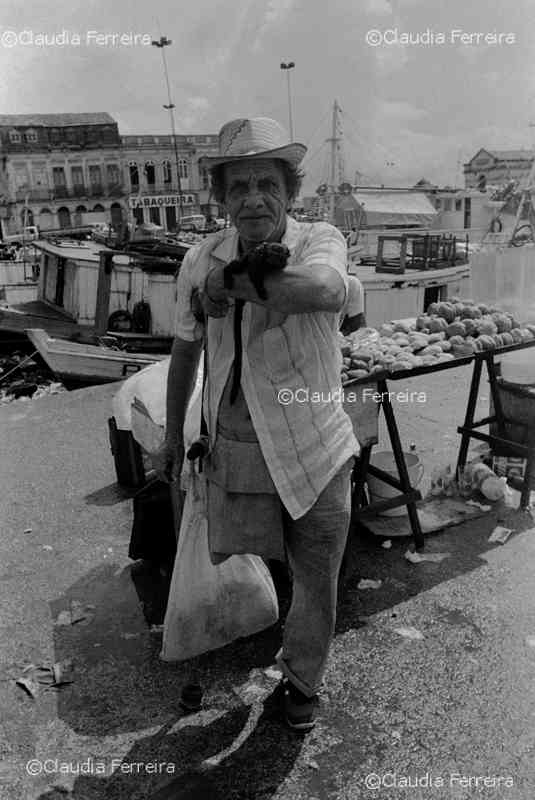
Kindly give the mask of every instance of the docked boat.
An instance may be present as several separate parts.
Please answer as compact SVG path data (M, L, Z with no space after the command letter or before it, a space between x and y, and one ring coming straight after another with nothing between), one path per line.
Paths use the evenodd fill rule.
M149 365L168 357L162 354L134 353L102 345L93 345L51 337L44 329L35 328L26 330L27 336L55 376L68 386L99 384L122 380Z

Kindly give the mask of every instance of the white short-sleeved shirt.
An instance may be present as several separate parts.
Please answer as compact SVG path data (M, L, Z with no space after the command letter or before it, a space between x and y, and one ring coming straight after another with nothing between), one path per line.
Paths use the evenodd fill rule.
M347 278L348 283L346 301L341 316L342 321L346 317L352 318L364 312L364 294L362 285L360 281L356 276L348 275Z
M293 519L297 519L308 511L334 475L351 456L359 452L351 421L342 407L340 375L341 357L337 336L341 312L319 311L287 315L251 301L244 305L241 331L243 346L241 385L264 458L281 500ZM208 272L215 266L227 263L238 256L238 233L234 228L211 235L186 253L177 281L176 335L187 341L200 340L205 333L203 324L196 321L191 308L191 294L196 289L202 291ZM288 216L286 232L282 240L290 250L289 267L293 264L311 268L327 265L333 269L333 283L343 282L347 294L346 243L341 233L328 223L299 223ZM212 445L215 439L219 404L234 359L233 300L225 318L208 318L207 329L208 370L204 398L205 415Z

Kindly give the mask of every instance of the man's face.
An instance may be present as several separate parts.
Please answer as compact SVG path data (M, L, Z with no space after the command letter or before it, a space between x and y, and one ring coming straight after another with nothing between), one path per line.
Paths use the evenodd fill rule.
M288 195L282 168L276 160L253 159L243 163L236 162L225 165L225 205L232 221L244 242L259 243L263 241L280 241L285 230Z

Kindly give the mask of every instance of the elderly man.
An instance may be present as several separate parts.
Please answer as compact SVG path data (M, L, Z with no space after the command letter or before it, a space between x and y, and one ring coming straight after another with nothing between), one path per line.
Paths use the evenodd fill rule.
M338 575L350 519L350 475L358 448L351 423L339 400L341 358L336 336L347 292L346 243L340 231L326 223L298 223L287 214L302 182L299 165L307 149L302 144L290 142L282 126L268 118L235 119L220 130L218 156L203 159L210 172L214 198L225 207L234 227L211 235L187 253L179 274L175 339L168 379L166 440L160 454L167 479L177 475L184 456L182 434L185 412L192 388L203 343L206 349L204 408L210 451L203 464L207 481L209 546L214 564L234 553L256 553L267 559L288 560L293 581L292 601L284 626L283 643L276 659L284 676L281 686L286 720L293 729L306 732L314 726L317 703L335 623ZM191 298L198 294L205 313L206 325L193 310Z

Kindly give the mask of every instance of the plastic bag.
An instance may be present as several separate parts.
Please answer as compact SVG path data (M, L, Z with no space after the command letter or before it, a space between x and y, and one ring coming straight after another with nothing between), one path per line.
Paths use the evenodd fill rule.
M141 370L123 382L121 387L112 399L112 406L117 426L120 430L131 430L131 406L135 396L144 404L153 422L165 428L166 420L166 403L167 381L170 358L166 358ZM198 369L195 386L190 403L191 407L202 388L203 374L203 363L201 359ZM186 415L185 428L185 438L188 420ZM199 426L200 424L200 407L199 409Z
M131 430L131 404L136 396L142 401L149 412L152 420L157 424L165 425L165 410L166 388L170 357L146 367L125 380L112 399L112 407L118 429Z
M278 618L278 604L275 589L267 567L258 555L234 555L216 566L211 563L208 546L207 521L202 509L202 477L197 474L187 492L164 625L163 645L160 657L165 661L181 661L221 647L240 637L248 636L274 624Z

